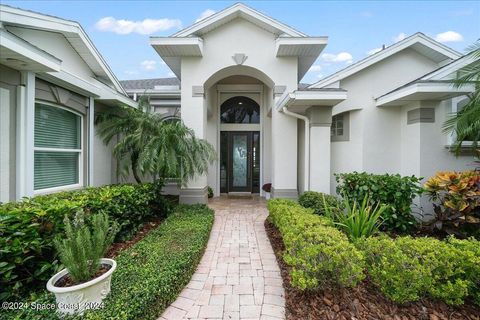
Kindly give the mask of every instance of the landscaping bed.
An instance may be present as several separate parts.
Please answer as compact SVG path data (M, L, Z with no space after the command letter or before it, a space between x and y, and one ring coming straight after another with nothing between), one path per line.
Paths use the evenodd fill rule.
M290 268L283 259L285 248L281 234L275 226L267 219L265 223L265 227L280 267L285 290L286 308L286 314L287 320L310 319L359 319L425 320L449 319L454 320L480 320L480 307L467 300L464 305L458 307L450 306L441 301L428 299L424 299L403 305L399 305L385 298L377 288L372 284L368 278L358 283L357 287L349 288L333 287L325 290L313 291L302 291L293 287L291 283Z
M208 240L214 217L212 210L203 205L194 206L179 206L157 227L152 226L141 239L120 251L116 257L117 267L112 279L111 292L104 302L104 308L99 310L87 312L82 319L157 319L167 306L174 301L179 293L189 281L197 266L202 256ZM9 311L1 310L0 319L58 319L57 315L51 310L34 310L31 305L46 306L53 304L55 300L52 294L41 293L28 306L19 311Z

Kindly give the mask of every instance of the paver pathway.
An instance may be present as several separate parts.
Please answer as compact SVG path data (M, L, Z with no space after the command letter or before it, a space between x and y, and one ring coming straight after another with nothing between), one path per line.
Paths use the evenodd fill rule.
M213 199L208 205L215 210L215 220L206 251L197 269L190 282L172 305L168 307L159 319L164 320L199 319L284 319L285 307L284 292L279 268L264 228L264 221L268 214L265 201L258 197L251 199L231 199L223 197Z

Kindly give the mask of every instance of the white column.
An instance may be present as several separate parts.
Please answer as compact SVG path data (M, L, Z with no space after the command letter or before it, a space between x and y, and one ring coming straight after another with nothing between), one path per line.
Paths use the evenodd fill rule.
M272 108L272 184L272 197L277 198L298 198L297 177L297 140L298 128L297 119L293 117L280 112ZM281 96L275 96L274 107L275 105Z
M310 190L330 194L331 156L331 132L330 134L332 107L311 107L307 112L310 119Z
M33 196L34 192L34 130L35 108L35 72L22 72L22 86L19 87L17 99L17 115L16 138L17 147L16 150L16 198L29 197Z
M2 182L0 185L0 202L8 202L10 199L10 184L11 180L10 178L11 160L10 145L11 141L10 130L11 126L10 121L11 104L12 96L11 98L12 91L5 88L0 87L0 115L1 113L0 122L0 178Z
M181 106L182 111L181 114L182 120L187 127L193 129L197 138L202 139L206 139L207 110L204 97L203 86L196 85L189 81L187 76L182 79ZM203 174L188 182L186 187L182 187L180 191L180 203L190 204L199 203L207 203L208 199L207 194L207 174Z
M94 124L95 112L94 97L89 97L88 120L89 120L88 129L88 153L87 151L88 158L88 162L87 166L88 172L88 186L93 186L94 168L94 151L95 131Z

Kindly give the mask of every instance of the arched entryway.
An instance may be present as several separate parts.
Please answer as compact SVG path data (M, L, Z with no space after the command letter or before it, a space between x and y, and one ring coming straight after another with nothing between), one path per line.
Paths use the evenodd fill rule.
M229 98L221 104L219 109L220 131L220 193L227 193L241 192L254 193L259 193L260 189L261 143L260 130L254 126L260 124L261 109L259 104L253 99L244 95L240 95Z

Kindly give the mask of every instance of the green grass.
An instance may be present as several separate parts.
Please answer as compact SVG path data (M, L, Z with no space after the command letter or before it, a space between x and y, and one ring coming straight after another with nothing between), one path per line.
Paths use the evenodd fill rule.
M130 248L119 254L115 259L117 263L117 270L113 273L111 292L110 296L105 300L105 308L87 313L83 319L157 319L168 305L174 301L184 286L188 283L202 256L207 242L213 222L213 211L202 205L180 206L156 229ZM0 312L0 319L59 319L49 311L42 312L29 309L22 312ZM37 301L46 302L54 302L54 297L48 293L39 297Z

